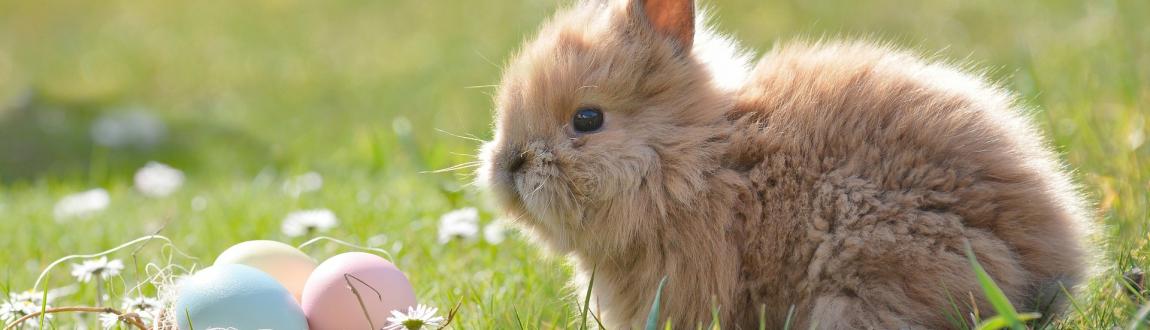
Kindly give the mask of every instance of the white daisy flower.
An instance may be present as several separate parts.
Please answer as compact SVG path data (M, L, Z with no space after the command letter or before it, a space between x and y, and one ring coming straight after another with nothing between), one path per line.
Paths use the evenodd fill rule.
M15 293L10 293L9 301L26 301L30 302L34 305L38 306L43 302L44 292L27 290L26 291ZM78 291L78 285L73 284L67 286L48 290L47 295L47 300L50 304L57 298L73 294Z
M196 212L200 212L206 209L208 205L208 199L203 196L196 196L191 200L190 205L192 210Z
M393 119L392 125L393 131L399 136L406 136L411 134L412 130L412 126L411 122L407 118L402 116L399 116Z
M151 323L152 320L155 320L158 315L163 308L159 300L149 297L141 296L136 298L126 297L123 300L122 310L126 313L134 313L140 316L144 323Z
M33 292L18 293L10 294L9 301L0 304L0 318L6 324L10 324L23 317L40 311L42 306L51 309L51 306L43 304L42 295L38 295ZM39 317L35 317L25 321L24 324L32 328L39 328ZM46 314L44 320L50 320L54 315Z
M392 316L386 319L389 324L381 330L418 330L426 328L436 328L442 326L445 320L442 316L435 316L438 310L436 307L432 307L420 304L414 307L409 307L406 314L397 310L391 311Z
M475 208L464 208L449 212L440 217L438 240L440 244L444 244L456 238L469 239L474 239L478 234L479 228L478 224L479 218L478 210Z
M134 178L134 184L136 189L145 195L151 197L165 197L172 194L182 186L185 180L184 172L167 165L157 162L149 162L135 173Z
M123 299L122 313L134 313L140 317L144 324L149 324L154 321L161 310L160 302L156 299L148 297L143 297L129 298L127 297ZM121 318L117 315L112 313L103 313L99 318L104 329L113 329L121 322Z
M484 238L488 243L493 244L499 244L506 239L506 235L507 229L505 224L505 220L500 219L492 222L485 226L483 231L484 233Z
M105 280L117 275L123 270L124 266L121 260L115 259L108 261L106 257L101 257L98 259L92 259L85 261L81 264L72 264L72 274L79 282L86 283L97 277L100 279Z
M81 218L90 216L99 212L107 208L110 203L110 196L108 192L102 188L98 188L62 197L54 206L54 217L59 221L75 218Z
M27 301L32 303L38 306L42 303L43 299L43 292L36 292L29 290L23 292L10 294L10 301ZM53 294L49 293L49 300L50 302Z
M335 214L331 211L327 209L313 209L293 212L287 215L282 224L281 229L284 234L290 237L297 237L309 234L315 232L324 232L338 225L338 220Z
M113 313L103 313L99 315L99 320L103 329L115 329L120 322L120 317Z
M297 197L304 193L316 191L322 188L323 184L323 178L319 173L313 172L308 172L304 174L288 180L284 182L283 189L284 192L294 197Z
M389 239L387 235L383 234L378 234L368 238L367 241L368 246L374 247L378 247L382 246L387 243Z
M373 197L370 191L365 190L361 189L356 193L356 199L359 204L367 204L371 202ZM0 202L0 209L3 209L3 204Z

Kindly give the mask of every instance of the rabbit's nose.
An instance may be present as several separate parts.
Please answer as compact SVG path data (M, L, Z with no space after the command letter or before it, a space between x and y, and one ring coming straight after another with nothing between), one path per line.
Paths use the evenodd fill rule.
M519 171L526 162L526 156L524 152L513 152L510 156L508 160L508 164L507 168L508 172L514 173Z

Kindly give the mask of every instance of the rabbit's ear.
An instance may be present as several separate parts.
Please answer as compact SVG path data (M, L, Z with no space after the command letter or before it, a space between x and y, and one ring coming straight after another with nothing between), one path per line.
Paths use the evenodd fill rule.
M692 46L694 36L695 10L694 0L633 0L641 5L640 11L646 16L646 20L656 32L675 41L682 51L689 53Z

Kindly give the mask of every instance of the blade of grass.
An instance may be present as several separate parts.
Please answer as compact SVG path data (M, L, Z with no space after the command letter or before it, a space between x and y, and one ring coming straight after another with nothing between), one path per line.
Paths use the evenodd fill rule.
M996 316L986 320L979 324L975 330L996 330L1009 327L1009 322L1004 318L1000 316Z
M1007 328L1010 328L1010 325L1006 318L1001 317L1000 315L990 318L977 326L976 330L995 330ZM1019 315L1019 321L1026 322L1040 318L1042 314L1036 313L1023 313ZM1033 329L1045 329L1041 327L1037 327Z
M1065 286L1060 283L1059 284L1062 291L1066 296L1071 305L1075 310L1078 314L1082 315L1086 315L1086 314L1082 307L1074 297Z
M39 329L43 329L45 325L47 313L46 314L47 308L48 295L49 291L48 285L46 285L42 294L41 298L42 298L41 302L40 311L44 311L46 313L42 313L39 318Z
M766 308L765 304L760 304L759 315L758 314L759 319L759 323L758 330L765 330L766 328Z
M648 330L658 330L659 309L661 304L660 300L665 284L666 284L667 276L664 276L661 280L658 287L652 306L647 319L645 329Z
M592 317L596 322L596 324L599 330L602 330L606 329L600 318L597 314L597 313L593 311L589 311L589 312Z
M1135 317L1131 321L1127 327L1128 330L1137 330L1146 329L1146 322L1150 314L1150 303L1142 306L1138 311Z
M522 320L518 311L513 307L512 306L512 310L514 314L516 322L520 330L525 330L527 329Z
M1001 318L1011 329L1018 330L1025 330L1026 328L1020 316L1002 290L993 280L977 260L969 242L965 242L965 249L967 257L987 298L998 314L993 320ZM979 329L984 329L980 325Z
M793 320L795 308L795 305L792 304L789 308L786 317L783 329L786 330L790 330L793 324Z
M189 311L186 307L185 309L185 318L187 322L188 326L190 330L194 330L195 328L191 319L190 309Z
M712 320L711 324L710 329L717 330L722 330L721 321L719 315L719 307L713 300L712 307Z
M586 330L587 326L587 317L589 310L589 304L594 283L597 271L597 266L595 266L590 277L587 289L583 303L580 327L581 330Z
M966 330L970 330L974 324L969 324L964 320L961 309L954 297L944 285L943 289L951 309L946 312L945 316L948 320L949 323L957 329Z

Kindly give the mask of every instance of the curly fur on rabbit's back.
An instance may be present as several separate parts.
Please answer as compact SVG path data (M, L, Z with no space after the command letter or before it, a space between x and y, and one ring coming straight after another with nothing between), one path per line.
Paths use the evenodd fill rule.
M487 183L506 211L539 243L571 258L582 286L594 270L593 309L612 328L642 327L661 278L669 278L659 315L681 328L710 324L714 309L727 328L754 328L762 318L772 327L780 327L792 305L799 328L950 328L968 317L972 299L984 316L991 312L963 251L969 243L982 264L1019 308L1053 313L1060 309L1060 287L1073 288L1085 275L1084 237L1089 219L1079 195L1036 129L1021 115L1010 94L951 67L866 42L795 43L778 46L749 71L734 44L701 26L691 0L584 1L556 16L509 64L497 97L496 137L483 147L479 182Z

